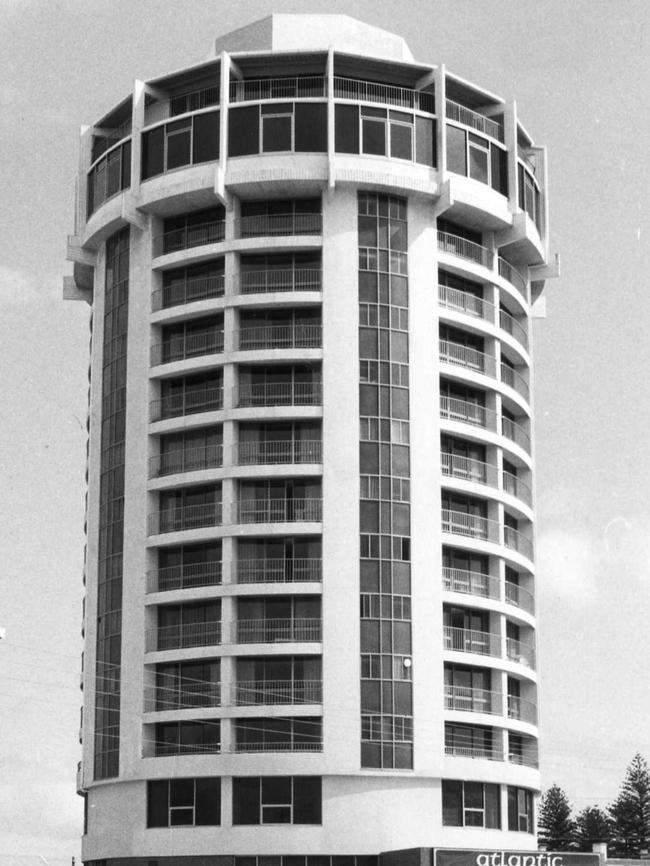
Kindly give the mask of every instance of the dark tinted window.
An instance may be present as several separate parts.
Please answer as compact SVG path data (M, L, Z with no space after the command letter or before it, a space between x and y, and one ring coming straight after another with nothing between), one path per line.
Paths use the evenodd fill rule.
M295 103L295 152L327 152L327 106L323 103Z
M259 152L259 109L257 105L252 107L234 108L230 109L228 123L229 156L233 157L242 155L255 154Z
M343 153L359 153L359 110L358 106L340 104L335 105L335 151Z
M147 827L164 827L168 826L168 820L169 802L168 798L169 790L168 780L147 781Z
M466 140L466 135L464 131L448 124L446 129L447 139L447 170L463 175L467 175Z
M160 126L146 133L142 137L142 179L146 179L164 172L164 127Z
M233 825L256 825L260 823L260 781L258 777L250 778L233 778Z
M435 145L435 121L427 118L415 116L416 142L416 151L415 158L418 163L430 166L435 166L436 162L435 157L436 150Z
M196 115L193 120L194 125L193 130L193 144L192 163L200 163L219 159L219 112L209 112Z

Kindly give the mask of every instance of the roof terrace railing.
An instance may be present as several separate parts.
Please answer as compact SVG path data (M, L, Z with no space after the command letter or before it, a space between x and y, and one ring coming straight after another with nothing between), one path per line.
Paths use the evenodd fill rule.
M437 235L438 250L442 252L451 254L475 263L487 268L491 266L491 254L487 247L452 233L438 230Z
M191 278L183 282L172 283L160 289L156 289L152 294L152 310L156 312L163 309L207 299L220 297L224 296L225 286L224 274L219 275Z
M457 122L476 130L497 140L503 143L504 137L503 126L498 122L487 117L452 100L446 99L446 115L447 119Z
M433 93L381 83L343 77L334 76L334 97L338 99L345 99L357 101L385 104L400 108L419 110L431 114L435 114L435 97Z
M280 100L322 98L327 95L327 82L325 76L301 76L297 77L245 79L241 80L230 80L229 102L234 103L249 101Z

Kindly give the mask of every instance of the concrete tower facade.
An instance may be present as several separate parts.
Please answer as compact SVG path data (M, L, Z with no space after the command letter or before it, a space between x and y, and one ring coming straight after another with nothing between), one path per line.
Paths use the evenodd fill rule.
M373 866L381 852L416 847L534 849L534 800L538 791L532 418L530 325L533 307L549 275L545 149L533 145L513 105L437 66L415 62L401 38L342 16L274 15L216 41L213 59L145 83L82 135L76 225L68 246L75 274L65 280L64 295L92 303L88 468L83 741L78 787L87 805L82 857L91 865Z

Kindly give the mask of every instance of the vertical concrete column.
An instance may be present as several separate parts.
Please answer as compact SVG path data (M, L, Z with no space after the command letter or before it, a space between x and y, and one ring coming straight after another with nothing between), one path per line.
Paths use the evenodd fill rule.
M230 56L224 50L220 58L220 89L219 144L219 161L216 168L215 185L215 192L220 198L225 198L225 182L227 162L228 146L229 100L231 64Z
M94 132L94 127L82 126L80 130L80 142L78 175L76 187L75 234L76 235L81 233L86 222L87 194L88 172L91 164L92 154L92 143Z
M515 213L519 211L518 200L518 180L517 157L517 111L515 100L507 102L504 106L504 142L506 146L508 154L507 167L508 165L508 208L511 213Z
M435 84L435 105L437 121L436 128L437 165L441 184L447 180L446 137L446 124L445 120L446 114L446 94L445 67L442 63L436 71Z
M140 189L141 155L142 141L142 130L145 125L145 102L146 86L144 82L135 79L133 93L132 117L131 152L131 185L130 189L132 197L137 197Z
M334 52L331 45L328 50L326 73L327 91L327 130L328 184L329 188L334 188L336 179L335 158L335 114L334 91Z

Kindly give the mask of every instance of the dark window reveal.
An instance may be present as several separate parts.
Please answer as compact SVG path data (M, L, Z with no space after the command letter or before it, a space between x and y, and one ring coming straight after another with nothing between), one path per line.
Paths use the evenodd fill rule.
M278 776L274 777L233 777L233 825L284 824L322 824L322 778L315 776Z
M147 827L200 826L215 826L220 824L221 806L221 787L219 778L205 777L147 781Z
M295 103L295 152L327 152L327 106L323 103Z
M355 105L340 104L336 104L335 109L335 148L336 152L358 154L360 149L359 128L359 107Z
M142 134L142 144L141 174L143 180L186 165L194 164L219 159L219 112L214 111L195 115L176 121L169 122Z

